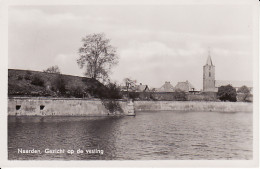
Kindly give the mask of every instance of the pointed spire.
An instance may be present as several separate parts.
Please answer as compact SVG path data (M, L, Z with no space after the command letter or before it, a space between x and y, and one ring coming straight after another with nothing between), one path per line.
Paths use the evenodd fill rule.
M208 51L208 56L206 64L207 65L213 66L210 54L210 48Z
M209 54L206 64L207 65L213 66L212 61L210 55Z

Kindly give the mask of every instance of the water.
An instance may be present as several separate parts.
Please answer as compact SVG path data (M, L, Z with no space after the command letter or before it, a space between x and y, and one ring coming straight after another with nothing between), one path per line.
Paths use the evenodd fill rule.
M253 152L252 113L244 112L225 113L217 112L178 112L138 112L136 117L129 116L121 117L8 117L8 156L9 160L168 160L185 160L196 159L207 160L226 159L230 160L245 159L253 159ZM74 150L75 154L64 153L49 154L43 152L47 149L55 149ZM18 154L18 148L27 149L39 149L42 154ZM76 154L77 149L87 150L98 149L99 153L90 154L86 153Z

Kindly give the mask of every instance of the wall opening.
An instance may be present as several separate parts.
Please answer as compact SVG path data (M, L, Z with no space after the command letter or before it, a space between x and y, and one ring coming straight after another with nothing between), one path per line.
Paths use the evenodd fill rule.
M22 105L16 105L16 110L20 110L21 106Z
M40 110L42 110L46 107L44 105L40 105Z

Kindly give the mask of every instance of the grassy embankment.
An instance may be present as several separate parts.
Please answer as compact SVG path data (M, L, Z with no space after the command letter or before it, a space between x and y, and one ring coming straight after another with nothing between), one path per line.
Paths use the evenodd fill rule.
M105 86L96 80L90 78L75 76L60 74L47 73L43 72L26 70L8 69L8 97L17 96L52 97L76 97L80 98L85 97L96 97L100 91Z

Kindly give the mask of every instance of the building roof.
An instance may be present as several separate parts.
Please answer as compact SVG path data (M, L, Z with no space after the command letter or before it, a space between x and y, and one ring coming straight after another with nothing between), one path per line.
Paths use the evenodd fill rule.
M174 87L170 84L171 83L166 81L165 84L164 84L158 89L155 91L162 92L174 92Z
M142 91L140 92L147 91L149 90L148 85L143 85L141 84L136 86L136 91Z
M226 85L230 85L237 88L240 87L244 86L244 85L251 88L253 87L253 82L251 81L228 81L220 80L216 80L215 83L215 87L226 86Z
M178 82L176 86L175 85L175 89L179 89L185 91L189 92L187 91L193 91L195 89L193 85L188 81L184 81L186 82Z

